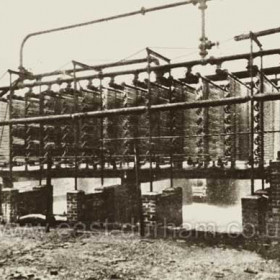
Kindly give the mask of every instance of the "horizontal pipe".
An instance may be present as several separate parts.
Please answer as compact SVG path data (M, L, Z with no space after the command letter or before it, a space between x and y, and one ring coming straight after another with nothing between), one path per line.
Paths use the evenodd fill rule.
M34 117L13 119L6 121L1 121L0 126L19 124L36 123L50 123L56 121L61 121L82 119L108 117L117 115L140 114L147 112L148 108L152 112L173 110L188 109L201 108L222 106L236 104L240 104L245 103L252 100L255 101L265 101L280 100L280 93L268 93L266 94L259 94L254 96L238 97L232 97L216 100L201 100L193 102L183 102L164 104L154 105L149 108L145 106L132 107L115 109L106 110L100 111L94 111L79 113L59 115L42 116Z
M191 67L199 65L213 64L211 65L220 64L223 62L246 59L250 59L250 53L243 53L243 54L224 56L216 58L211 58L203 60L196 60L185 62L154 66L151 67L151 71L169 71L169 69L182 68L187 68ZM129 70L117 71L100 74L89 75L81 77L76 77L76 81L84 80L97 79L101 77L103 78L134 74L134 75L148 71L146 67L142 68L134 69ZM59 80L53 80L51 81L38 81L34 83L26 84L22 85L22 83L19 88L16 83L14 86L14 89L18 89L26 87L31 87L47 85L47 86L58 83ZM280 48L278 49L274 49L262 51L254 52L253 55L254 58L262 56L273 55L280 54ZM275 67L273 68L267 68L269 71L263 70L266 75L276 74L274 73L280 73L279 67ZM249 77L248 71L243 71L241 72L233 73L236 77L240 78L245 78ZM10 87L0 87L1 92L0 97L9 91ZM73 78L68 78L64 79L60 79L59 83L69 83L73 81ZM43 75L47 76L53 73L61 74L61 71L52 72L43 74L34 75L34 77L40 77ZM205 76L213 81L220 80L219 76ZM68 71L74 71L73 70L65 70L66 73L71 73ZM81 69L75 69L78 70L83 70ZM98 68L98 66L93 66Z
M278 66L276 67L272 67L263 69L263 74L268 75L280 74L280 67ZM227 74L232 75L239 79L249 78L250 74L248 71L240 71L238 72L229 73ZM223 75L217 74L213 74L215 75L210 75L204 76L208 79L212 81L218 81L225 80L225 76L222 74ZM4 92L0 93L0 97L4 95L10 88L11 87L4 87L4 88L0 88L0 90L2 89L3 91ZM187 86L191 86L190 85L183 82L182 81L174 80L176 82L181 83ZM53 83L50 83L46 82L45 84L50 85ZM7 99L3 99L2 97L2 101L4 101ZM129 86L135 88L135 87L128 85L125 86ZM34 87L31 85L29 85L29 87ZM272 80L273 82L275 81L273 80ZM247 85L245 84L244 84L245 86ZM3 90L5 89L6 91Z
M155 66L151 66L151 71L169 71L169 69L180 68L190 68L197 65L204 65L208 64L215 65L220 64L224 62L238 60L246 59L250 59L250 53L242 53L244 54L233 55L216 58L211 58L204 60L197 60L185 62L170 64ZM76 81L84 80L88 80L102 77L103 78L109 77L113 77L132 74L136 75L147 71L146 67L142 68L129 70L117 71L100 74L89 75L81 77L76 77ZM32 87L46 85L50 85L58 83L69 83L73 81L73 78L68 78L64 79L47 81L38 81L33 83L21 85L21 87L15 87L15 89L26 87ZM255 52L253 54L254 58L262 56L273 55L280 54L280 48L274 49ZM243 73L245 77L249 77L248 71L244 71ZM0 90L9 90L9 87L0 87Z
M217 58L211 58L204 60L196 60L188 62L179 63L167 65L164 65L163 68L170 66L170 69L174 68L185 67L192 67L196 65L209 64L207 63L214 64L218 64L222 62L234 60L245 59L249 59L250 54L240 54L238 55L234 55ZM89 70L97 70L99 71L106 68L131 65L134 64L146 63L148 59L145 58L141 59L136 59L116 62L96 65L90 66L85 65L85 67L81 69L81 68L76 69L76 72L81 72ZM73 68L64 70L64 71L60 70L49 72L42 73L34 75L33 76L34 79L38 79L49 76L61 75L62 73L69 74L69 75L74 72ZM252 55L255 57L269 55L280 54L280 49L273 49L269 50L260 52L256 52ZM15 73L19 72L14 71ZM185 64L182 66L180 65ZM160 71L160 66L159 69Z
M257 37L265 36L275 34L280 32L280 27L277 28L269 29L257 32L252 33ZM251 35L251 32L247 34L244 34L238 35L234 37L235 41L238 41L250 39Z
M238 60L246 59L250 59L250 53L243 53L243 54L224 56L216 58L211 58L203 60L196 60L185 62L154 66L151 67L151 71L155 71L159 70L160 71L162 70L167 71L171 69L184 67L186 68L190 68L197 65L205 65L209 64L214 65L220 64L224 62ZM147 67L143 68L135 69L125 71L121 71L113 73L112 72L102 74L102 77L112 77L111 73L115 76L119 75L136 74L141 73L147 71ZM254 52L253 55L254 58L262 56L273 55L280 54L280 48L268 50ZM81 79L88 79L91 77L98 78L98 75L92 75L94 76L78 77L76 78ZM107 67L119 66L118 63L109 63ZM128 62L121 65L127 65L136 63L137 60L131 60L131 63ZM92 67L96 68L105 68L106 63L102 65L98 65ZM46 76L49 74L45 73L46 74L40 74L33 76L35 77L44 75ZM70 73L74 69L66 70L66 73ZM141 59L141 62L147 62L147 59ZM71 78L67 80L74 80ZM80 70L79 68L75 70ZM58 73L61 74L61 71Z
M106 68L108 68L124 66L136 64L144 63L148 62L146 58L141 59L125 60L121 61L103 64L93 65L87 65L83 63L75 61L72 61L78 65L79 65L79 63L82 68L77 68L75 72L82 72L90 70L100 71ZM34 80L35 79L52 76L59 75L63 73L67 74L68 75L72 74L74 71L73 67L72 69L63 70L65 71L60 70L33 75Z
M144 7L139 10L122 14L117 15L103 18L86 22L55 28L36 32L28 34L23 40L21 44L20 51L20 69L22 69L23 65L23 52L24 46L28 39L32 37L50 33L52 33L82 27L99 23L106 22L122 18L133 16L140 14L144 15L147 13L176 7L189 4L195 4L198 2L195 0L188 0L190 1L185 1L164 5L150 8L146 9ZM205 1L209 1L211 0L207 0Z

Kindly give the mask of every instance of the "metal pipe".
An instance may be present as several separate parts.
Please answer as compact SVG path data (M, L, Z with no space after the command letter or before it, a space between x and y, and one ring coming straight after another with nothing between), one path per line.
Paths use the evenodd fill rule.
M147 106L138 106L136 107L129 107L117 109L113 109L100 111L94 111L78 113L70 114L56 115L33 117L12 119L5 121L0 121L0 126L9 125L19 124L34 123L50 123L59 120L63 121L79 119L88 118L100 118L112 116L117 115L140 114L146 113L148 109ZM175 103L154 105L150 107L151 112L164 111L175 110L175 109L179 110L200 108L215 107L228 105L235 104L240 104L248 102L252 100L257 101L267 101L280 100L280 93L269 93L265 94L259 94L254 96L236 97L232 97L216 100L201 100L193 102L179 102Z
M103 138L104 140L104 119L102 116L100 119L100 129L101 147L101 154L100 152L101 160L101 184L103 187L104 183L104 166L105 162L104 157L104 143ZM99 92L100 94L100 108L101 112L103 111L104 107L103 97L103 93L102 88L103 90L102 82L102 78L100 78Z
M250 102L251 106L250 111L251 119L250 123L251 133L250 143L251 163L251 195L255 194L254 193L254 102L253 97ZM253 61L254 59L252 53L253 55L253 44L252 33L250 36L250 58L249 63L250 63L249 67L250 75L250 79L251 97L255 96L254 95L253 75Z
M169 139L171 140L170 157L170 187L172 188L174 187L173 176L174 178L173 169L173 161L174 163L173 156L173 140L174 138ZM170 117L170 133L172 137L174 134L173 126L175 125L174 122L174 120L176 120L174 115L174 111L172 110L171 109L169 113ZM173 97L172 85L171 82L168 89L169 91L169 101L171 104L173 100L172 96ZM171 78L171 70L169 70L169 78Z
M144 58L142 59L126 60L122 61L104 64L94 65L87 65L87 64L76 61L73 61L74 64L75 62L78 66L83 67L80 69L76 69L76 73L78 72L90 70L100 71L106 69L104 68L108 68L124 66L135 64L146 63L146 58ZM70 75L73 71L73 69L67 69L69 70L61 71L57 71L39 74L38 75L34 75L35 78L40 77L50 76L62 74L60 73L64 72Z
M196 1L194 0L188 0L190 1L185 1L164 5L150 8L146 9L143 7L139 10L108 17L103 18L86 22L71 25L50 29L36 32L28 34L23 40L21 44L20 51L20 69L23 69L23 51L26 41L32 37L33 37L45 34L57 32L72 29L99 23L106 22L122 18L133 16L140 14L144 15L147 13L176 7L189 4L196 3Z
M250 53L244 53L242 54L226 56L215 58L211 58L203 60L196 60L185 62L155 66L151 66L151 72L156 71L161 71L166 72L170 69L181 68L190 68L194 66L201 65L205 65L209 64L214 65L220 64L224 62L231 61L246 59L249 60L250 58ZM41 85L50 85L58 83L68 83L73 81L73 77L69 78L57 80L45 81L37 81L31 84L21 84L18 86L19 81L18 79L14 86L14 89L21 89L25 87L33 87ZM106 73L102 73L102 78L133 74L137 74L142 73L147 71L146 67L142 68L128 70L116 71ZM254 58L264 56L280 54L280 48L276 49L261 51L255 52L252 54ZM83 80L87 80L96 78L99 79L101 74L88 75L81 77L76 78L77 81ZM266 69L270 70L265 73L267 75L278 73L280 72L280 67L273 67ZM9 91L10 87L4 86L6 87L0 87L0 98L4 95ZM236 77L243 78L248 77L248 71L240 72L240 75L235 73ZM205 76L212 80L212 76L213 80L217 79L217 75L211 76ZM43 74L37 74L39 75L34 75L34 77L43 77ZM58 70L57 74L61 74L62 72ZM71 70L65 70L66 74ZM48 76L48 73L45 75Z
M264 102L260 102L260 128L261 150L261 160L260 167L262 172L264 172L264 152L265 154L264 147ZM263 58L261 55L260 60L260 69L261 67L260 74L260 92L264 92L264 75L262 74L263 66ZM265 184L264 179L262 179L262 188L264 191Z
M275 34L280 32L280 27L277 28L269 29L261 31L255 32L254 33L255 36L257 37L270 35ZM251 33L251 32L247 34L244 34L238 35L234 37L235 41L238 41L250 39Z
M147 50L147 68L148 78L147 83L148 93L148 97L146 102L148 114L149 126L149 142L148 140L149 146L149 150L148 148L149 156L149 162L150 162L149 166L150 186L150 192L153 192L153 179L152 152L152 132L151 105L151 62L150 60L151 56L148 48Z
M13 128L12 124L13 123L9 124L9 162L9 173L10 181L13 182L13 139L12 132ZM13 105L13 96L14 92L12 78L12 73L10 73L10 87L9 104L9 119L12 119L13 113L12 115Z
M74 153L75 163L74 182L74 188L77 192L78 186L78 160L77 156L78 152L77 149L79 148L78 141L78 120L74 120L73 124L74 134ZM74 85L74 112L77 113L78 111L78 97L77 90L76 71L76 63L73 63L73 67Z
M39 155L40 157L39 162L40 166L39 181L39 185L42 185L42 180L43 176L42 174L43 168L42 161L41 159L43 155L44 137L43 138L44 131L44 127L42 123L40 123L39 138ZM41 116L45 115L44 114L44 94L43 96L41 89L41 85L39 88L39 111Z

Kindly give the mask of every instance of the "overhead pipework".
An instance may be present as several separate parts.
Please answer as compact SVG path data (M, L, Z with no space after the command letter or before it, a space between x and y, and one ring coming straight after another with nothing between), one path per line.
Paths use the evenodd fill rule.
M27 72L23 64L23 54L24 46L29 38L37 36L57 32L78 28L95 24L99 23L112 21L117 19L129 17L137 15L144 15L148 13L166 9L173 8L189 4L196 4L200 1L200 6L202 10L202 14L204 15L206 4L206 2L212 0L190 0L165 5L149 8L145 8L143 7L139 10L112 16L99 19L85 22L56 28L44 30L28 34L23 40L21 44L20 51L20 62L19 69L22 74ZM203 46L208 47L208 42L203 35Z
M203 60L208 54L208 50L209 50L214 46L217 44L212 42L206 37L206 11L207 7L206 0L199 0L199 5L198 7L201 11L201 36L200 40L201 42L199 46L200 52L199 54Z

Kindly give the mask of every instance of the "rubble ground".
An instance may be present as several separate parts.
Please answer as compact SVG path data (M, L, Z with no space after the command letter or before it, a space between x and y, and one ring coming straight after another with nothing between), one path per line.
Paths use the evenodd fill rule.
M43 228L37 227L31 228L9 227L0 227L0 279L38 279L63 279L72 280L85 279L89 280L100 279L181 279L187 280L210 279L236 279L240 280L255 279L280 279L280 261L264 259L256 253L244 250L240 248L234 248L224 245L207 246L201 243L194 243L182 240L142 239L136 234L117 231L105 232L98 231L80 234L64 229L52 229L50 233L45 233Z

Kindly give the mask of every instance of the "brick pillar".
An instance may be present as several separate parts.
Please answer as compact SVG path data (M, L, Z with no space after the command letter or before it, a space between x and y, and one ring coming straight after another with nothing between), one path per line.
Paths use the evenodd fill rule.
M166 225L178 226L182 225L182 211L183 203L182 192L182 188L169 188L164 190L162 194L154 193L154 192L142 195L143 214L145 226L155 226L156 224L160 227Z
M169 188L164 190L159 199L157 213L157 217L158 221L167 225L176 227L182 225L183 221L182 206L183 208L183 199L182 188L178 187L179 188Z
M267 216L267 235L272 239L280 240L280 165L279 154L278 156L278 160L276 161L271 162L270 167L270 181L269 202L269 210Z
M4 188L2 191L2 213L4 222L9 223L11 223L16 222L17 218L17 204L18 190L9 188Z
M244 198L242 198L242 217L243 231L244 237L250 239L259 237L264 235L266 230L266 219L267 205L268 203L267 198L263 197L260 195L252 195Z
M85 193L82 191L72 191L67 193L67 221L71 223L74 223L79 222L84 220L84 203Z
M149 192L151 193L144 194L142 195L142 199L143 215L144 223L146 227L153 226L157 223L157 208L160 195L159 193L153 192Z

